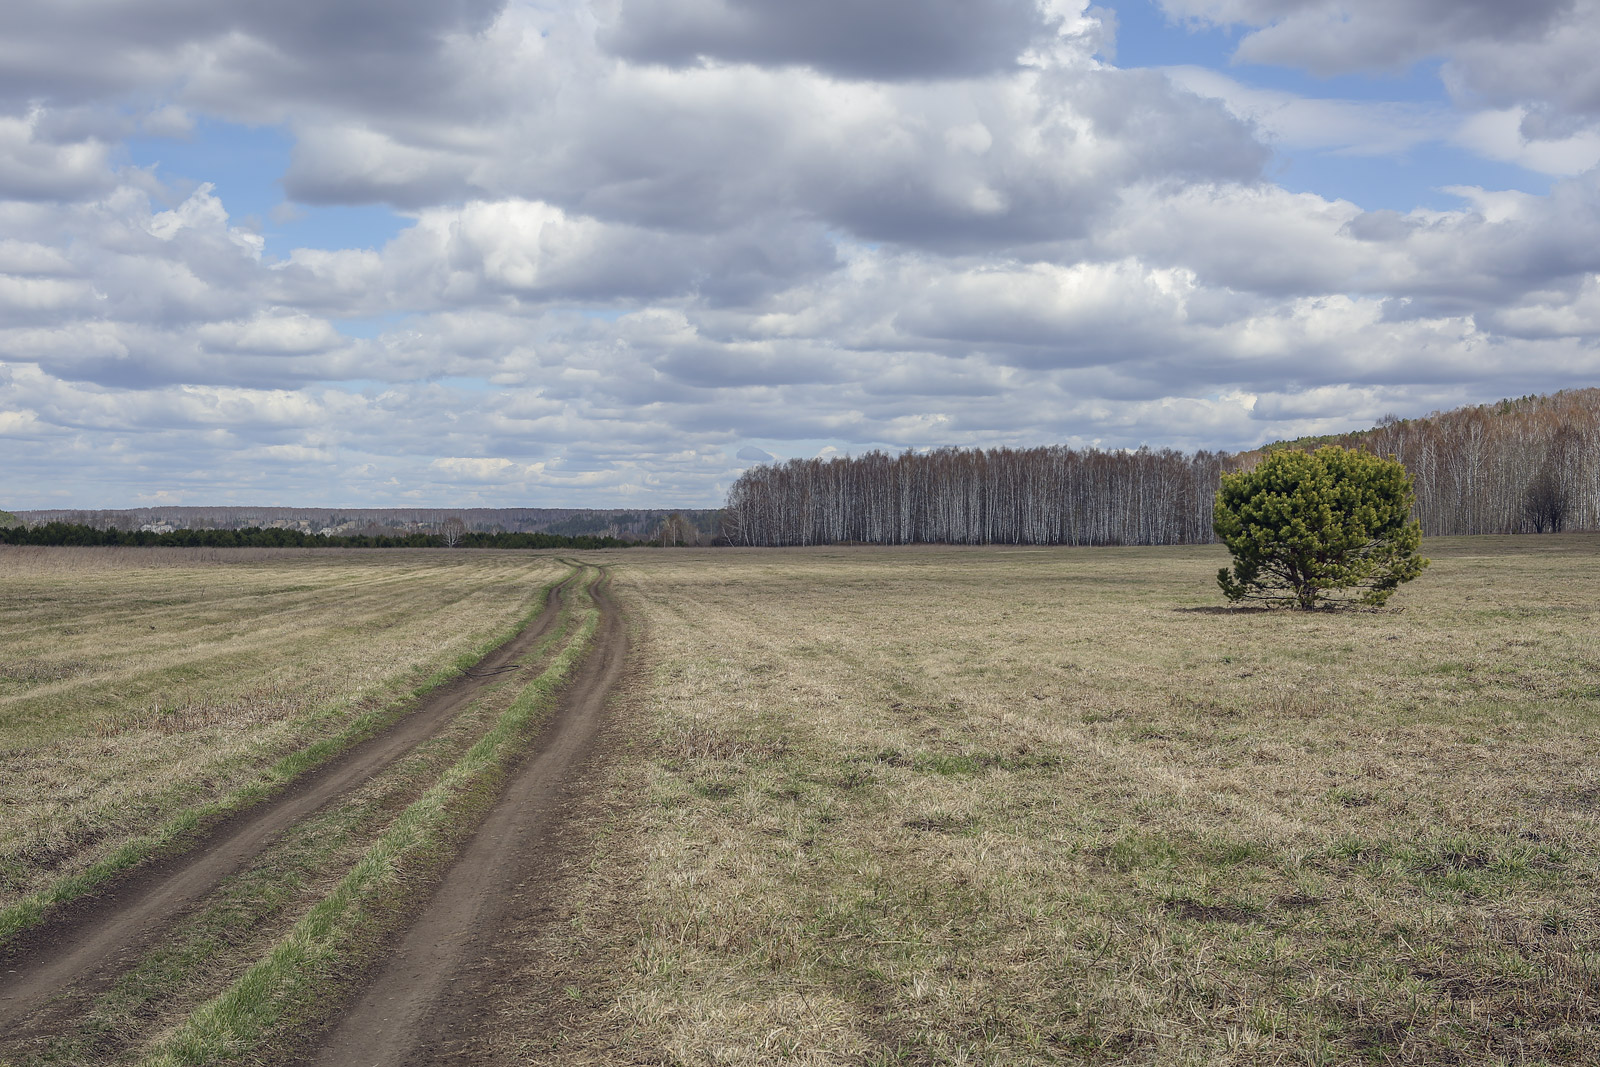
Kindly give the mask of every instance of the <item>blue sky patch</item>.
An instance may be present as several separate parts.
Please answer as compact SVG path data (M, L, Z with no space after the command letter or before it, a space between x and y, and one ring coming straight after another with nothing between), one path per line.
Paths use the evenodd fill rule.
M176 187L182 196L200 184L210 182L234 224L259 233L266 239L266 254L281 258L298 247L322 249L380 248L412 222L383 204L340 206L303 205L286 201L281 180L289 165L294 139L289 131L279 126L253 126L201 117L187 137L137 135L124 142L130 164L153 170L162 181Z

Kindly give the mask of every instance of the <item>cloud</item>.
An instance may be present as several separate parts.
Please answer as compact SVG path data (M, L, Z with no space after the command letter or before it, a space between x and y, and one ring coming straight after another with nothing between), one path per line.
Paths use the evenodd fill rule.
M1547 132L1556 139L1573 132L1573 122L1600 120L1600 72L1592 60L1600 43L1600 4L1592 0L1574 0L1564 5L1565 17L1545 22L1540 33L1516 33L1498 38L1488 35L1468 41L1453 50L1444 75L1459 97L1479 99L1491 105L1527 105L1532 112L1525 133L1536 138Z
M280 309L269 309L248 320L206 324L195 329L196 337L209 352L266 355L295 355L323 352L340 347L346 341L329 322L302 313L286 312Z
M1512 160L1548 173L1571 174L1592 165L1596 124L1600 122L1600 70L1592 61L1600 45L1600 0L1528 0L1517 4L1493 0L1160 0L1170 18L1247 29L1234 54L1237 61L1302 68L1322 76L1359 72L1397 72L1426 59L1442 59L1441 76L1460 108L1484 113L1462 142L1496 159ZM1515 116L1515 136L1505 128L1509 116Z
M472 160L457 146L410 145L390 133L353 122L324 122L306 125L300 130L290 165L282 180L287 194L300 202L325 205L385 202L404 208L414 208L456 198L472 185L470 175Z
M102 26L23 0L1 13L0 198L0 416L11 492L36 503L127 504L136 493L188 500L375 503L715 504L739 470L780 453L953 445L1236 446L1594 379L1600 368L1600 186L1582 94L1516 77L1473 51L1496 34L1531 57L1562 54L1581 6L1543 8L1509 31L1482 6L1345 4L1349 23L1329 28L1327 3L1169 2L1174 14L1245 26L1251 54L1320 68L1442 54L1465 111L1363 100L1312 100L1253 87L1238 72L1123 70L1109 64L1107 20L1080 3L782 4L741 0L474 3L288 7L281 22L239 4L107 3ZM210 118L281 123L295 140L283 190L301 203L399 205L405 221L382 247L270 250L218 184L178 190L125 161L120 139L164 132L203 138ZM1539 196L1451 177L1452 210L1372 211L1347 198L1281 189L1266 177L1273 147L1380 156L1453 141L1562 176Z
M94 138L56 142L45 137L40 127L45 113L35 110L24 116L0 116L0 199L23 200L69 200L106 190L110 186L107 145Z
M398 113L456 102L453 88L459 84L459 47L487 28L504 6L504 0L349 0L334 5L311 0L282 0L269 8L246 0L105 0L86 18L80 9L43 0L11 0L0 12L0 101L75 104L171 91L214 113L275 122L295 103L354 108L373 113Z
M1600 270L1600 169L1556 182L1546 197L1452 186L1471 206L1457 211L1364 212L1355 204L1265 187L1192 187L1175 194L1131 195L1119 217L1099 233L1098 243L1108 255L1139 251L1150 264L1188 267L1201 285L1275 296L1351 293L1393 298L1453 301L1457 311L1494 307L1517 299L1523 293Z
M1574 0L1529 0L1511 5L1497 0L1159 0L1169 16L1221 25L1253 27L1240 42L1235 57L1246 62L1302 67L1322 76L1353 71L1383 71L1406 67L1419 59L1448 52L1452 47L1488 40L1501 42L1539 40L1575 21Z
M520 10L485 36L486 70L517 69L503 86L487 75L485 89L507 94L477 125L362 117L358 125L313 121L302 127L284 187L296 199L319 203L388 202L412 211L445 200L530 200L603 221L694 234L812 222L874 240L948 247L992 247L1077 233L1128 182L1167 179L1252 180L1269 156L1220 106L1174 90L1157 73L1119 71L1093 61L1088 39L1053 37L1052 49L983 79L902 82L840 79L818 70L742 65L670 68L614 62L596 51L593 28L558 19L533 38L534 16ZM818 18L807 4L762 7L772 19L796 17Z
M1324 150L1351 155L1384 155L1398 153L1426 143L1450 140L1459 124L1447 110L1436 106L1378 101L1309 98L1285 91L1250 87L1219 72L1198 66L1166 67L1164 72L1175 84L1201 97L1222 100L1234 116L1258 126L1275 144L1288 148Z
M984 350L1006 361L1053 367L1100 365L1141 351L1171 335L1184 316L1183 301L1189 278L1171 271L1151 270L1134 260L1120 263L1076 264L1069 267L1042 264L934 278L917 299L894 317L896 327L926 342L951 342Z
M772 66L799 64L841 77L886 80L968 77L1014 69L1029 44L1049 29L1048 13L1031 0L882 0L867 4L849 0L812 0L807 4L782 0L693 0L673 4L639 0L621 0L614 20L601 35L605 48L632 61L681 67L711 60Z
M1471 116L1462 126L1454 140L1488 158L1517 164L1541 173L1567 176L1581 174L1600 163L1600 126L1575 129L1565 136L1554 136L1545 131L1543 136L1528 136L1529 120L1534 113L1524 106L1499 110L1486 110Z

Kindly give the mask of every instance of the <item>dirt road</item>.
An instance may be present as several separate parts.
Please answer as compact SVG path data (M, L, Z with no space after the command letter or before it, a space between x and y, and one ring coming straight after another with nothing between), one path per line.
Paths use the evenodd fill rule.
M592 648L524 762L513 773L506 788L414 922L322 1044L303 1062L324 1067L358 1067L365 1064L406 1065L461 1062L460 1045L478 1023L483 1001L477 991L517 962L500 957L506 950L499 934L513 923L540 909L556 876L551 856L585 789L584 773L599 740L608 697L622 671L627 651L626 629L615 605L602 585L594 591L602 615Z
M12 1039L60 1029L59 1002L66 993L75 1001L108 985L168 928L226 878L242 870L285 830L356 788L442 730L487 687L530 652L556 624L571 578L553 591L543 612L517 635L488 654L475 667L425 696L414 710L392 726L303 777L284 792L213 827L186 852L140 869L102 894L69 907L42 926L27 932L0 950L0 1033Z

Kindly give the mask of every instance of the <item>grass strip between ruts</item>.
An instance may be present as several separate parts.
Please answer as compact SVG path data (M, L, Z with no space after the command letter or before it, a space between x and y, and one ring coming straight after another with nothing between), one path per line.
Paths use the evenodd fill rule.
M182 851L183 844L205 826L258 804L300 777L382 730L400 717L408 705L464 673L500 645L513 638L543 614L553 590L573 576L571 571L543 585L531 610L509 628L488 637L445 667L433 673L403 696L356 718L340 731L290 753L265 769L257 780L221 798L184 809L151 832L129 840L83 871L63 877L45 888L24 897L0 911L0 945L47 919L54 909L99 890L118 875L153 857Z
M321 980L329 965L341 963L340 949L359 927L363 904L393 890L400 881L400 860L439 847L450 832L452 802L487 777L502 771L519 752L518 740L527 736L526 728L551 708L558 691L587 651L599 623L599 610L591 604L572 640L541 674L531 682L481 739L440 777L439 781L401 813L329 895L316 904L276 946L226 990L203 1005L141 1061L144 1067L175 1067L211 1063L235 1057L254 1045L307 988ZM590 574L580 588L586 597L598 574Z

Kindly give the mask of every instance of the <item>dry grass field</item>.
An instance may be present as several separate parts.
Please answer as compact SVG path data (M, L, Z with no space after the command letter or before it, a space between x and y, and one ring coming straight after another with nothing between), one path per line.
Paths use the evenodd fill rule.
M1381 611L1307 614L1223 609L1214 581L1220 549L867 549L630 553L616 558L616 592L643 632L627 742L607 775L589 849L573 850L557 921L517 931L530 960L521 983L488 1008L501 1023L486 1041L505 1063L1129 1063L1142 1064L1593 1063L1600 1038L1600 537L1564 536L1429 542L1434 567Z
M534 606L543 584L566 570L553 560L517 553L163 549L88 549L0 547L0 908L104 858L129 839L152 832L176 811L225 796L257 779L265 766L315 740L334 735L362 716L378 716L462 656L517 624Z
M725 1064L1128 1064L1593 1063L1600 1031L1600 536L1437 540L1433 567L1382 611L1304 613L1225 609L1214 584L1220 549L822 549L598 552L633 630L633 665L609 759L575 800L578 828L551 847L553 897L496 943L526 961L520 976L487 988L461 1062ZM274 760L403 706L406 696L525 618L566 564L521 553L0 549L0 908L80 870L183 811L249 787ZM382 945L363 941L426 882L359 895L346 884L443 864L474 808L448 809L423 862L392 863L387 852L487 743L511 740L586 634L569 613L523 662L546 673L508 674L411 756L292 830L180 921L67 1029L18 1046L26 1064L273 1062L295 1054L295 1030ZM292 960L301 943L318 945L315 967Z

